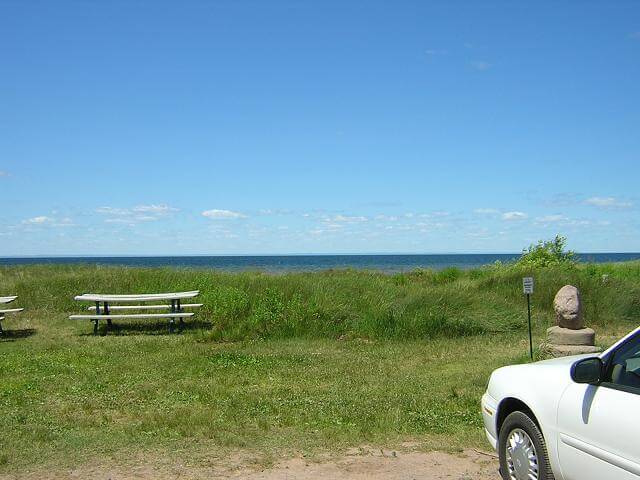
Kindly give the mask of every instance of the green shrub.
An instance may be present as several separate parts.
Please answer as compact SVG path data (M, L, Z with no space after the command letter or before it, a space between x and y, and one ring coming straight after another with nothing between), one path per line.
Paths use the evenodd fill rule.
M520 266L532 267L536 268L554 265L571 265L575 264L575 252L565 249L566 243L566 238L557 234L554 239L546 241L541 240L536 244L531 244L528 248L523 250L523 254L517 262Z

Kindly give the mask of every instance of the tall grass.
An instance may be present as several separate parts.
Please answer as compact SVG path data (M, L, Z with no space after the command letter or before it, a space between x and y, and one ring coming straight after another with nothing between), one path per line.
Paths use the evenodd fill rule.
M6 267L0 269L0 292L19 295L21 306L59 313L77 312L81 307L72 298L82 292L135 293L200 289L203 306L198 315L212 324L200 335L206 340L224 341L245 339L306 337L335 338L411 339L466 336L494 332L506 332L524 328L521 280L524 275L533 275L537 283L532 299L535 322L540 328L548 326L553 322L552 300L557 290L565 284L574 284L582 293L587 324L597 327L637 325L640 314L640 261L616 264L591 264L544 268L532 271L515 265L499 265L465 271L453 268L440 271L422 270L391 275L378 272L347 270L272 275L258 272L226 273L210 270L159 268L136 268L83 265Z

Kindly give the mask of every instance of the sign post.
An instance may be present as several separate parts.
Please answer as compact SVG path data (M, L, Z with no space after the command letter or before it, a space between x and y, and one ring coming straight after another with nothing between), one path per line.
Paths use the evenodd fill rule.
M528 324L529 337L530 351L530 357L532 361L533 359L532 334L531 317L530 295L533 293L534 287L534 281L533 277L523 277L523 291L526 296L527 300Z

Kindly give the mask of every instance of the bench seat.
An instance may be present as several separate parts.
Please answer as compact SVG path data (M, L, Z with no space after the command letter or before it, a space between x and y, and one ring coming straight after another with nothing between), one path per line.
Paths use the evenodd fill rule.
M170 309L172 307L169 305L123 305L111 306L110 304L109 309L110 311L135 310L139 310L143 309L154 310ZM181 304L181 308L197 308L202 306L204 304ZM87 308L90 311L95 311L97 307L91 306Z
M87 315L85 314L71 315L69 318L73 320L90 320L113 319L123 319L127 318L129 319L152 318L176 318L189 317L195 314L192 312L178 312L174 313L146 314L126 314L122 315L102 314Z
M24 310L23 308L16 308L12 309L8 309L0 310L0 315L4 315L6 313L15 313L20 312Z
M18 297L16 296L6 296L4 297L0 297L0 304L9 303L13 301Z

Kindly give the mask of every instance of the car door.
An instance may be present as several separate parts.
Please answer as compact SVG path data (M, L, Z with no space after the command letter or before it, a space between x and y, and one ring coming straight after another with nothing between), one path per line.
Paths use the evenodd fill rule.
M640 480L640 334L636 334L607 355L602 384L594 385L572 383L564 392L559 402L557 423L558 429L557 446L563 479L568 480L602 480L606 479L627 480Z

